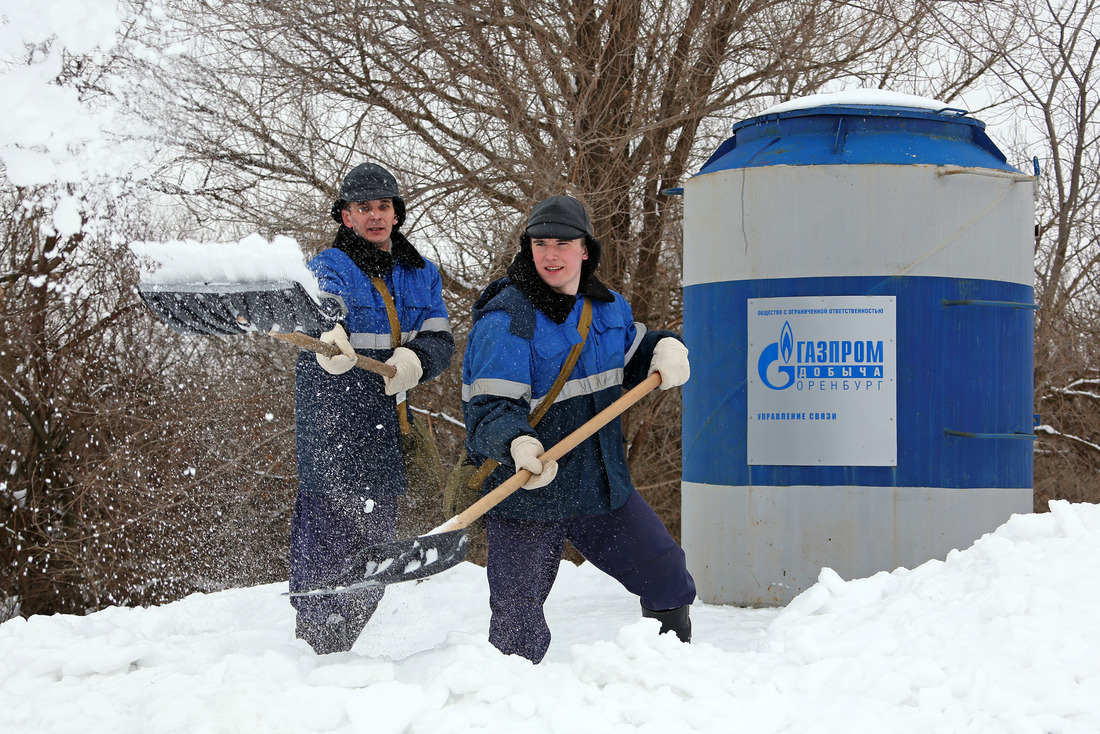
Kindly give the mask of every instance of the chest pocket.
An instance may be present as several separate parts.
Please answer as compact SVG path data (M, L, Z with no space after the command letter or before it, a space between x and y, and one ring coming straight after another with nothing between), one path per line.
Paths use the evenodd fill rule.
M348 331L383 335L387 338L373 348L386 349L390 347L389 339L390 327L384 303L380 295L372 290L355 289L352 293L345 297L349 310L347 318Z
M365 276L360 275L355 281L350 294L345 296L349 309L349 326L353 330L388 335L392 333L384 299L380 293ZM395 268L394 275L395 285L391 289L403 334L418 331L428 316L433 305L431 289L421 283L415 276L400 272ZM386 341L382 348L390 348L390 342Z
M591 375L613 369L620 369L624 367L627 331L626 326L622 321L607 318L609 309L601 309L593 316L591 340L595 349L586 350L586 354L582 356L582 362L586 356L590 361L585 365Z
M431 293L417 289L402 294L402 298L396 303L403 331L418 331L428 316L433 305Z
M540 361L546 360L553 361L554 357L561 355L561 359L555 369L559 370L564 363L565 356L575 343L579 342L579 336L574 329L567 327L559 327L551 330L537 330L533 339L533 345L536 356L540 358ZM570 339L571 334L574 338Z
M432 287L426 269L411 271L395 267L393 292L396 307L403 332L418 331L428 317L433 307Z
M536 329L532 344L534 360L533 393L536 398L546 395L557 378L565 364L572 346L580 340L575 328L557 327L553 329ZM572 376L584 373L579 365L573 369ZM571 333L574 338L570 340L567 336Z

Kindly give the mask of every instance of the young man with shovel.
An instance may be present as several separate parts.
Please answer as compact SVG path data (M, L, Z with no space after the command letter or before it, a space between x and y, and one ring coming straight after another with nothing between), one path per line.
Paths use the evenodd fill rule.
M439 376L450 364L454 346L437 267L423 258L399 230L405 219L405 206L392 173L380 166L367 162L354 168L344 180L331 214L340 225L332 246L308 262L329 305L342 315L334 328L321 335L321 340L336 345L341 352L333 357L303 352L297 364L295 409L299 491L293 515L290 548L290 591L305 591L326 585L345 568L358 549L394 539L397 524L398 498L408 490L402 443L416 419L405 403L405 393L421 383ZM379 604L384 586L341 594L291 597L297 612L296 634L320 654L349 650ZM382 361L397 369L392 378L355 368L357 353Z
M673 632L686 643L690 638L689 606L695 598L695 585L686 567L684 553L633 485L627 468L621 424L618 417L557 461L538 459L544 452L650 374L659 371L662 390L683 384L690 374L686 348L672 331L650 331L633 321L630 307L620 294L610 291L595 276L602 246L592 235L588 213L578 199L555 195L535 205L507 276L491 284L476 302L463 367L463 407L467 431L466 450L472 462L496 461L500 464L483 485L488 492L523 468L533 473L527 484L494 507L487 516L488 559L491 617L489 641L504 653L521 655L537 664L547 652L551 636L542 608L555 579L566 539L587 559L640 598L643 616L659 619L662 632Z

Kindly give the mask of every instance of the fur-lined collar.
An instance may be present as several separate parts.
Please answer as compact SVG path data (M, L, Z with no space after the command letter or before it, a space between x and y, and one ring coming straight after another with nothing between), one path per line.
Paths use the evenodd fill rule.
M423 258L402 233L395 229L391 233L390 239L391 243L390 251L383 251L357 234L345 225L341 225L333 243L333 247L342 251L369 277L381 277L391 272L396 262L400 262L413 269L425 268L425 262Z
M553 323L562 324L568 318L576 303L576 296L559 293L546 284L538 274L529 247L524 247L518 252L507 271L510 282L518 288L537 310L541 310ZM612 293L592 272L582 273L578 295L586 295L595 300L609 302L614 300Z

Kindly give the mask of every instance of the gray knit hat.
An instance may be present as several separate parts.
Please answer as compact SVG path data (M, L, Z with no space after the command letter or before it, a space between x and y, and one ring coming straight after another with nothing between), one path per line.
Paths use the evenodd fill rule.
M543 200L532 209L526 229L526 234L534 239L558 239L569 240L584 237L592 237L590 219L584 206L575 198L565 195L556 195Z

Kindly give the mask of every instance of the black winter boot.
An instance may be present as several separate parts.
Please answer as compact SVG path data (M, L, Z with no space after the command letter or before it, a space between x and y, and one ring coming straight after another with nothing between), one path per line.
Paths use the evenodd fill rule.
M660 634L674 632L681 642L690 643L691 637L690 604L664 611L656 611L648 609L642 605L642 618L655 618L661 623Z

